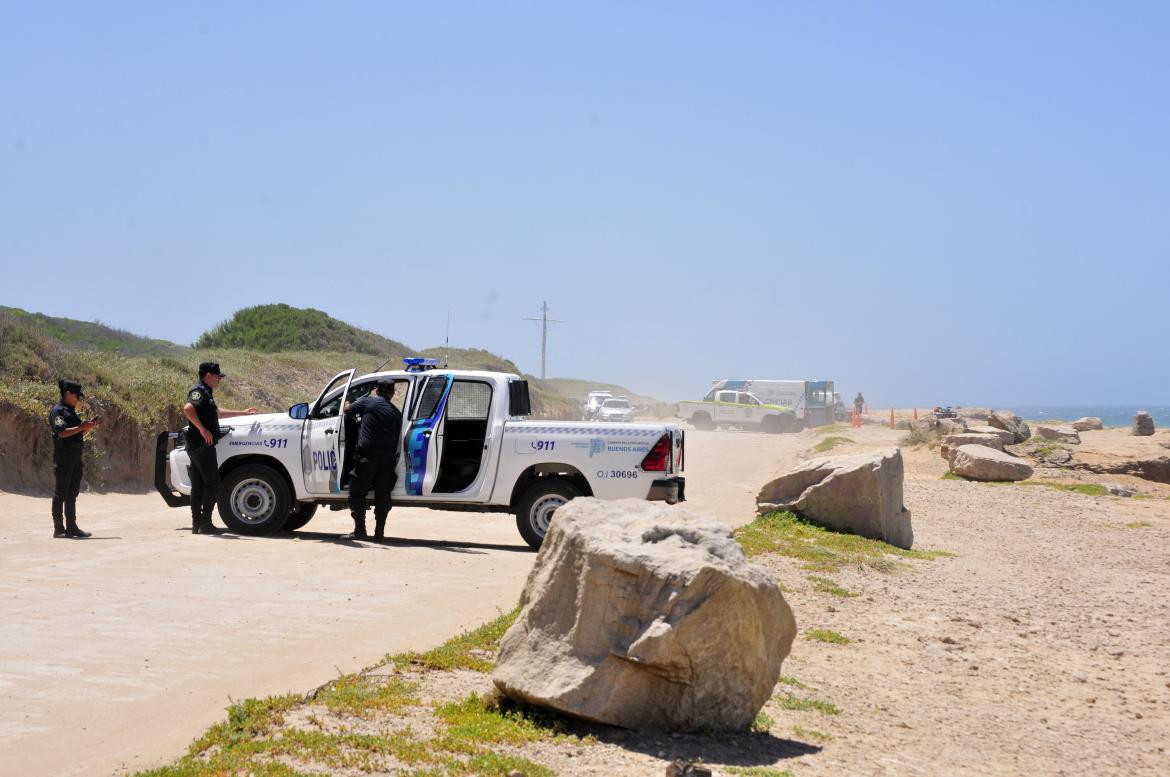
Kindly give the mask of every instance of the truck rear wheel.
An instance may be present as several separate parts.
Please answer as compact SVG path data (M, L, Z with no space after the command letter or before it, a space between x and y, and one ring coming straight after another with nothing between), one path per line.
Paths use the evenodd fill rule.
M289 519L292 508L288 485L282 476L272 468L259 464L245 464L229 473L222 481L218 498L218 511L225 524L234 532L247 535L268 535L280 531Z
M575 497L581 496L581 492L573 484L558 478L541 478L526 489L517 504L517 528L524 539L533 549L539 549L549 528L553 515L557 509Z
M706 413L700 412L695 414L692 416L691 423L699 430L710 430L714 428L714 425L711 416Z
M283 531L294 531L304 527L313 517L318 507L317 503L311 502L295 502L288 518L283 527Z

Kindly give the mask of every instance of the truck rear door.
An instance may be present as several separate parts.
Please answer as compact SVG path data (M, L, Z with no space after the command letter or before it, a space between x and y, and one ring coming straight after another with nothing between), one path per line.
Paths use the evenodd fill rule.
M419 380L411 404L404 443L405 487L407 496L427 496L433 492L442 455L444 412L451 388L453 378L448 374L433 374Z

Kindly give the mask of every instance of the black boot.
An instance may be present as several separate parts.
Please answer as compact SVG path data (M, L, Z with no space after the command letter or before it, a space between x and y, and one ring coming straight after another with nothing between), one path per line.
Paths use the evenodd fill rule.
M92 536L91 533L85 531L79 528L74 517L66 517L66 536L73 538L88 538Z
M197 516L193 516L192 519L191 531L193 535L201 533L202 526L202 522Z
M343 539L350 540L364 540L369 539L365 526L365 521L364 517L354 517L355 528L352 533L343 536Z
M219 528L213 525L213 524L209 516L200 524L199 533L206 535L221 535L225 533L225 530Z
M53 517L54 530L53 537L56 538L65 538L70 537L66 531L62 517Z
M383 519L376 519L374 533L373 537L375 541L380 541L384 540L384 534L386 519L382 518Z

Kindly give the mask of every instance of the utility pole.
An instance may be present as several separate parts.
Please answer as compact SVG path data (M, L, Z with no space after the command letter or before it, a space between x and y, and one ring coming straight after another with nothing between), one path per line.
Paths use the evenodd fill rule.
M546 301L542 301L541 318L529 317L524 317L524 320L541 322L542 326L541 357L541 372L540 376L542 380L546 378L546 368L548 323L564 323L564 321L548 318L549 309Z

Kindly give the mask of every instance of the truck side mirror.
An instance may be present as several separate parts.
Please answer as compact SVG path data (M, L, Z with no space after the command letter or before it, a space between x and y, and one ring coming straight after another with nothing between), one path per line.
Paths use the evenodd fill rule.
M509 383L509 414L512 416L527 416L531 414L531 405L529 391L529 383L525 380L511 380Z
M309 405L306 403L300 403L290 407L288 412L291 417L296 420L303 420L308 418L309 412Z

